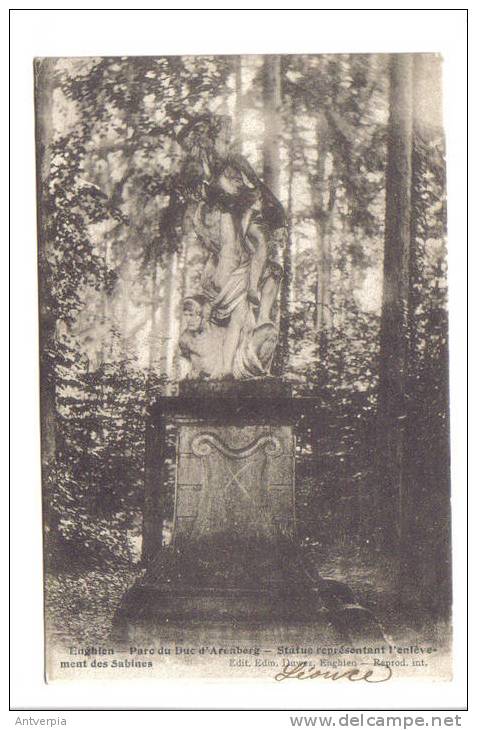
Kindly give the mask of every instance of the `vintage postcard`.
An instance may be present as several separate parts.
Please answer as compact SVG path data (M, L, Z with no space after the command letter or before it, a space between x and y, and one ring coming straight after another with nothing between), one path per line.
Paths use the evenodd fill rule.
M442 58L435 53L37 58L34 63L38 204L46 681L83 679L218 678L288 683L304 679L341 685L452 680L451 564L445 141L442 117Z

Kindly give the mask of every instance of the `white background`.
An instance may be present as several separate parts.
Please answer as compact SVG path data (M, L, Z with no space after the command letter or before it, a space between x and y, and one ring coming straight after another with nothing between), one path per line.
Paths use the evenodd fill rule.
M209 727L252 722L251 713L173 713L170 717L147 713L64 713L58 708L295 708L458 708L465 706L466 460L465 428L466 416L465 363L466 353L466 16L465 10L340 9L327 10L178 10L170 10L11 10L11 215L12 477L11 482L12 708L53 708L49 713L11 711L8 721L13 725L16 717L69 717L68 727L140 723L150 728L165 720L179 725L206 720ZM453 683L410 683L367 687L314 682L290 683L167 681L64 682L46 686L43 681L43 641L41 503L38 396L38 350L33 86L32 61L35 56L115 55L155 55L193 53L233 53L422 52L440 52L444 57L444 86L447 141L449 212L449 264L451 349L452 506L453 510L455 677ZM265 727L289 727L288 713L261 713L253 718Z

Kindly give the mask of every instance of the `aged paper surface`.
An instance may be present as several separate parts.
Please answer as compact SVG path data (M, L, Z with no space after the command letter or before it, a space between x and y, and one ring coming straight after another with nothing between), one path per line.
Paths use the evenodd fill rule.
M451 578L445 166L440 57L434 54L330 54L326 55L43 58L35 60L36 142L37 148L46 663L47 680L167 678L260 679L284 684L298 680L343 684L451 680Z

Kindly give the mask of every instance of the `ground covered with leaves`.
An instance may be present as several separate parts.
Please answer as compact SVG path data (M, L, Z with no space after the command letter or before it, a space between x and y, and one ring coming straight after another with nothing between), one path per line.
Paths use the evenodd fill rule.
M79 643L87 645L103 645L108 642L113 618L122 596L141 572L138 568L123 569L118 571L110 567L103 570L93 570L72 575L60 574L47 574L45 578L45 622L48 636L63 643Z

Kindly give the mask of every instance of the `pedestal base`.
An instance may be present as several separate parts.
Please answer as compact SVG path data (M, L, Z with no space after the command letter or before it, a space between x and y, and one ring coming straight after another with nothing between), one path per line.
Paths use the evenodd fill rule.
M120 609L117 614L117 624L151 619L160 624L169 622L206 623L226 623L250 626L282 621L290 621L298 623L302 621L311 621L328 612L323 606L318 591L313 591L284 595L281 589L199 588L156 586L135 586L124 598Z
M243 588L191 586L186 584L148 583L147 578L137 582L124 596L114 620L114 638L120 641L126 641L138 631L145 633L162 633L164 628L176 625L206 632L220 626L247 632L260 629L265 631L272 626L280 628L282 632L301 626L315 626L317 636L326 637L328 641L374 644L382 645L385 641L382 630L372 613L360 605L346 585L320 578L318 582L305 581L301 586L295 583L296 575L293 571L290 582L284 582L274 585Z
M140 625L159 628L178 622L187 626L226 624L246 630L253 626L313 624L343 640L383 641L382 632L370 613L361 607L346 586L311 576L303 566L295 540L294 497L294 428L297 418L317 421L317 403L312 399L294 399L289 391L274 378L259 381L231 382L183 382L179 397L160 399L150 413L146 446L146 493L144 519L144 559L146 574L124 597L115 617L115 633L125 638ZM176 469L172 545L166 548L162 542L162 516L160 507L161 473L166 422L176 427Z

